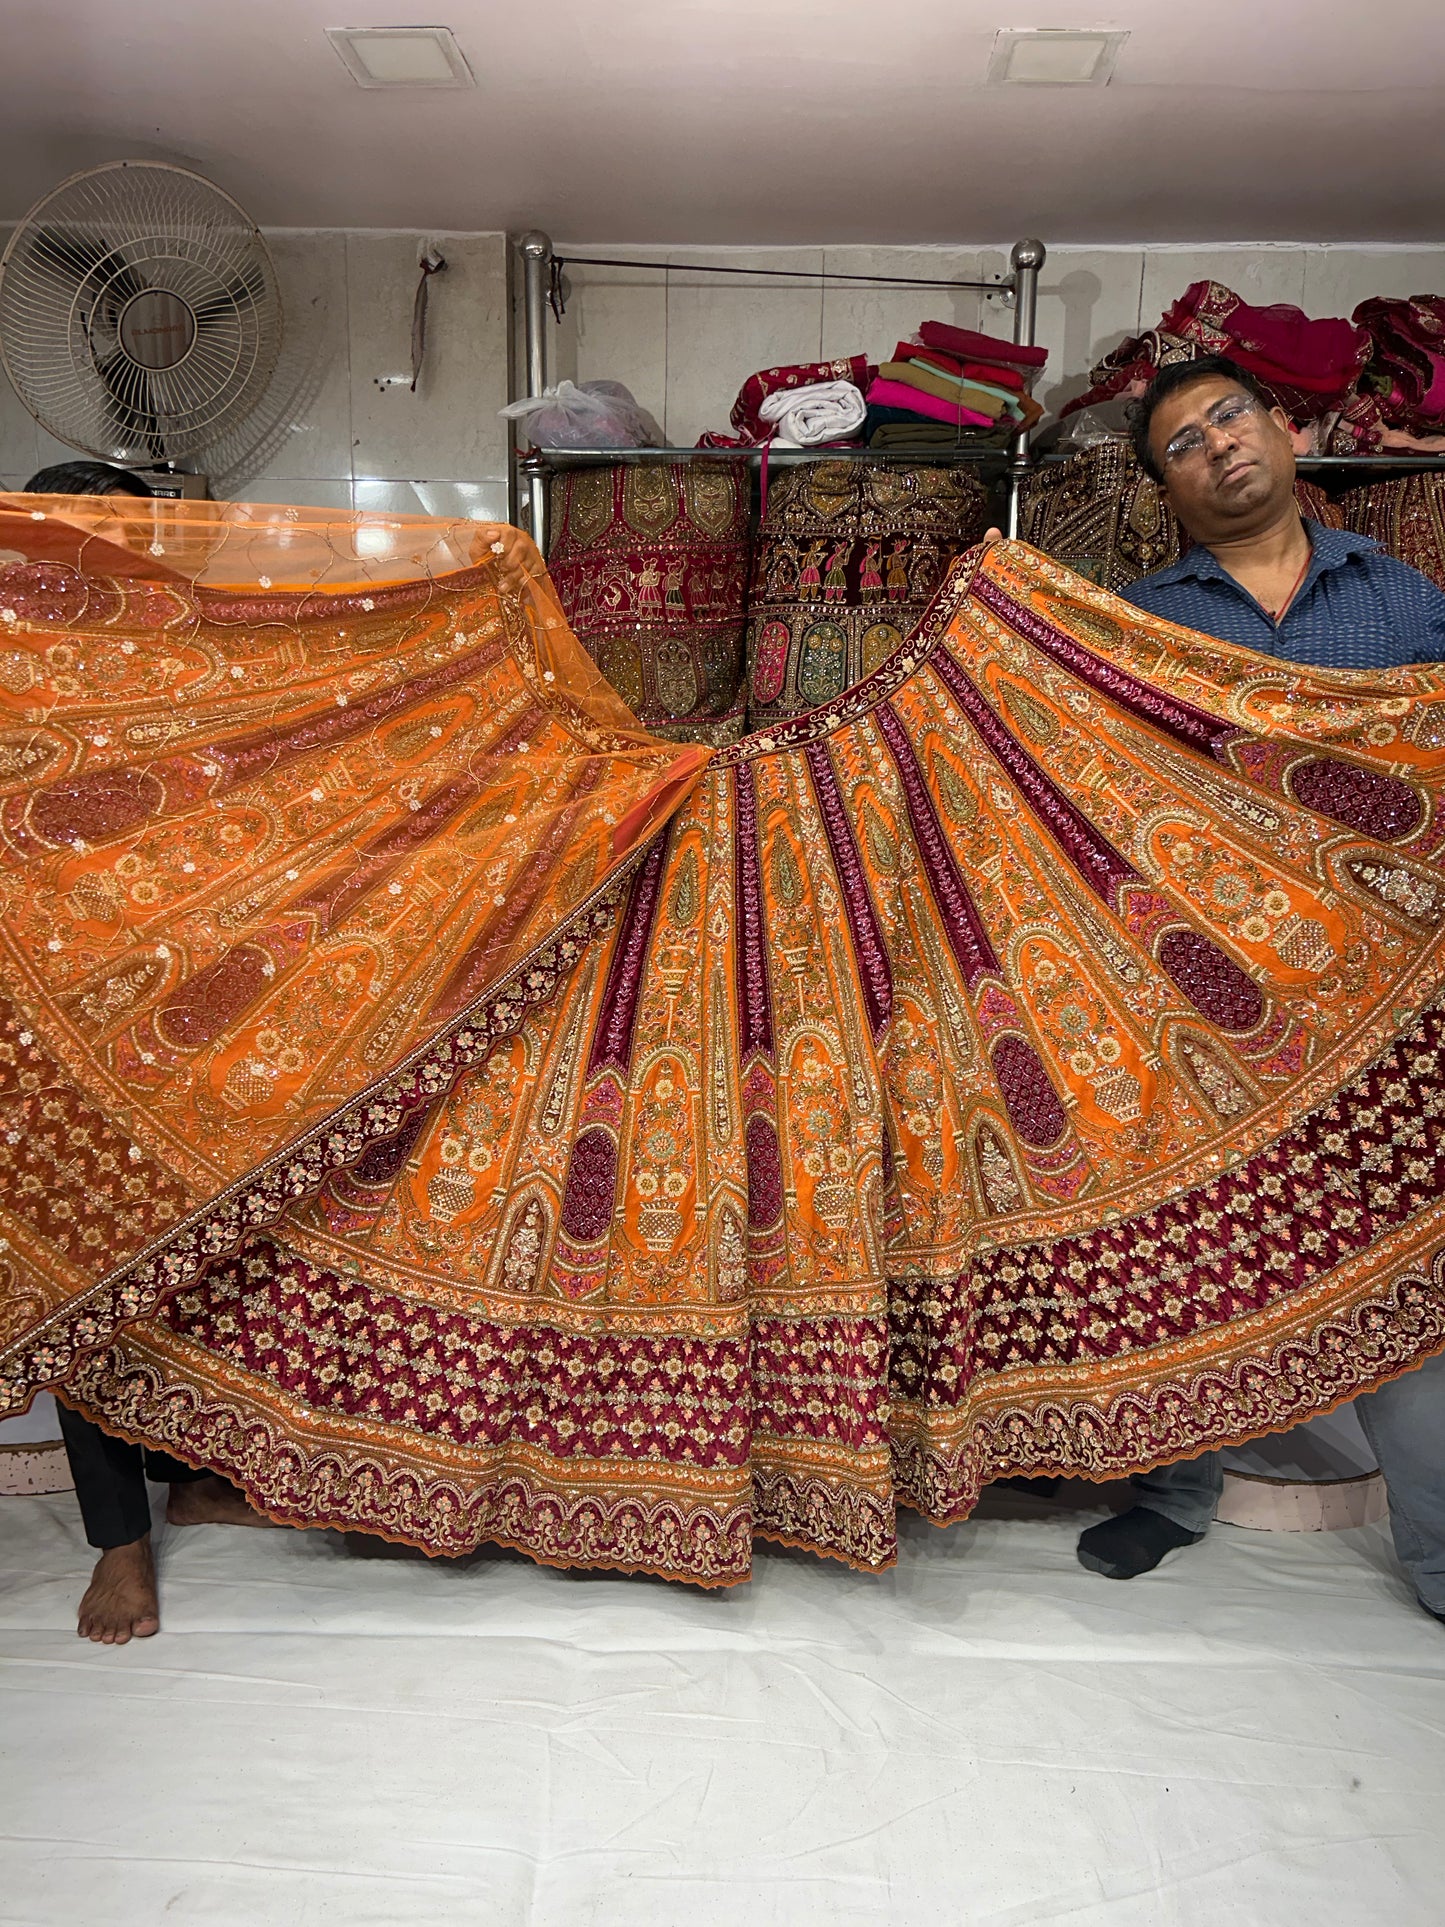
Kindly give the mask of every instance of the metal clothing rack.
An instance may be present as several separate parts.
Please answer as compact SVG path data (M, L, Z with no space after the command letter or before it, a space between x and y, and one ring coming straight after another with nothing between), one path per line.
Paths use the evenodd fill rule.
M604 463L695 460L759 462L761 450L682 449L531 452L514 446L511 456L516 515L545 554L548 474L556 470ZM1039 275L1047 255L1043 242L1029 237L1015 243L1010 254L1010 274L997 280L928 280L900 277L839 274L807 274L802 271L713 268L689 265L689 273L732 272L850 283L944 287L1012 296L1014 344L1034 346ZM548 383L548 315L556 313L560 269L565 263L546 234L532 230L517 243L522 264L523 350L519 399L540 396ZM1020 486L1032 464L1030 430L1023 428L1002 448L917 451L825 450L770 451L770 462L844 458L938 463L960 461L1001 467L1007 500L1005 524L1008 535L1018 534ZM621 263L665 272L667 262Z

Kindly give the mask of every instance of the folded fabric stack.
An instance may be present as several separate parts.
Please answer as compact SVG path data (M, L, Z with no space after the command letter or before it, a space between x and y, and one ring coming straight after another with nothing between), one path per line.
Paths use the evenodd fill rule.
M1023 483L1020 498L1020 533L1023 539L1113 592L1123 592L1143 575L1175 562L1189 545L1162 490L1148 478L1126 441L1105 441L1030 471ZM1345 514L1319 487L1301 478L1295 488L1302 515L1332 527L1345 527Z
M771 481L753 574L748 617L749 728L756 730L829 702L880 665L920 620L954 555L975 543L986 528L986 495L976 478L963 469L879 464L865 460L812 462L780 470Z
M1046 349L1018 344L940 322L923 322L915 340L897 343L892 359L883 363L868 388L867 440L872 448L950 446L971 442L1002 445L1013 435L1035 423L1044 411L1028 392L1028 384L1046 359Z
M1262 384L1291 419L1300 452L1342 454L1396 451L1445 452L1445 296L1368 300L1357 305L1352 318L1312 319L1290 304L1253 307L1221 284L1204 281L1193 283L1153 329L1120 345L1091 370L1091 387L1064 407L1064 415L1120 397L1137 397L1162 367L1211 355L1228 355Z
M742 734L745 722L744 613L751 544L749 537L750 488L743 466L725 461L620 466L571 471L555 478L551 491L549 572L565 613L578 638L645 727L668 740L727 744Z

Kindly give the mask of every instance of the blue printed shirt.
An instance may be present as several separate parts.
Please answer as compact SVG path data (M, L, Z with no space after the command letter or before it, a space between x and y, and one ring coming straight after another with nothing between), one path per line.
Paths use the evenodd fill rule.
M1305 520L1313 554L1303 585L1279 621L1269 616L1249 592L1229 574L1209 550L1197 544L1176 563L1143 577L1121 593L1145 611L1224 641L1298 663L1334 669L1374 670L1445 659L1445 593L1417 570L1385 554L1372 539Z

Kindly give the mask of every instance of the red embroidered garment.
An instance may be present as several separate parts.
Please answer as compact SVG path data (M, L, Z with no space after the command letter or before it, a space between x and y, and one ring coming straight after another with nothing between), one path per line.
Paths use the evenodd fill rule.
M1343 320L1313 320L1286 303L1264 308L1250 306L1222 284L1203 281L1191 285L1151 332L1121 344L1093 369L1090 389L1065 406L1063 415L1119 396L1139 394L1161 367L1207 355L1224 355L1236 361L1266 387L1295 424L1307 422L1338 412L1352 395L1371 348L1365 330Z
M831 702L878 667L920 620L954 557L975 543L987 527L987 499L981 484L966 468L825 460L782 470L772 484L760 530L749 600L747 643L750 728L765 727Z
M1414 434L1438 434L1445 425L1445 296L1419 296L1406 299L1374 299L1363 302L1354 310L1354 320L1368 331L1371 357L1362 384L1378 401L1381 422Z
M840 380L850 381L862 390L873 374L865 355L854 356L810 364L786 365L762 370L749 377L734 402L730 418L743 440L758 443L770 440L776 432L774 424L764 421L759 411L764 400L778 391ZM718 438L708 437L709 441L717 446Z
M1092 369L1090 389L1064 406L1063 415L1116 398L1137 396L1161 368L1204 355L1223 354L1235 360L1265 386L1297 427L1311 424L1317 453L1445 452L1445 296L1368 300L1358 305L1351 320L1311 320L1293 306L1251 307L1218 283L1193 284L1153 331L1123 343Z
M1226 647L1147 617L1017 543L959 562L915 635L831 705L709 757L640 738L563 625L528 544L510 531L163 503L35 510L1 509L3 660L0 1083L0 1387L12 1408L46 1381L111 1427L225 1471L278 1518L361 1527L447 1552L499 1538L542 1558L723 1583L744 1577L758 1532L875 1569L894 1557L896 1504L959 1519L986 1482L1012 1472L1117 1473L1286 1425L1392 1376L1444 1344L1445 679L1431 672L1327 675Z
M749 477L741 466L723 461L679 464L630 464L573 470L554 479L551 490L551 576L572 629L643 726L667 739L720 744L737 739L744 727L744 608L751 553Z
M1445 590L1445 474L1419 473L1371 483L1345 492L1341 500L1342 524L1378 542L1387 553L1415 568Z
M1199 351L1195 344L1176 336L1168 336L1156 329L1125 341L1100 360L1090 371L1090 386L1063 406L1060 417L1119 398L1134 399L1141 395L1156 373L1164 367L1197 359Z
M1270 388L1293 421L1303 421L1339 405L1353 389L1369 355L1369 339L1363 329L1344 319L1312 319L1288 303L1254 308L1219 283L1196 282L1161 320L1160 332L1194 342L1202 353L1228 355Z

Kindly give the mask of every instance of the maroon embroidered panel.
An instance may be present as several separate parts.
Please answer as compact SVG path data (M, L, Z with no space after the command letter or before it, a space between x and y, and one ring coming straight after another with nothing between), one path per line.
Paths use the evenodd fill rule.
M1380 841L1395 841L1414 833L1424 819L1424 804L1419 794L1409 783L1384 771L1371 769L1335 758L1315 758L1291 770L1288 780L1290 791L1301 805Z
M972 989L984 974L1001 975L1000 964L974 900L963 880L950 845L935 812L929 791L900 719L889 703L880 704L873 714L896 769L929 884L948 933L950 945L967 988Z
M669 841L667 832L656 838L632 885L603 991L600 1016L587 1067L589 1077L609 1067L624 1071L630 1062L644 967L656 916Z
M1098 896L1112 908L1117 902L1118 888L1123 882L1140 880L1135 869L1059 788L1017 739L956 661L946 652L937 652L932 664L996 760L1017 786L1064 855Z
M140 827L163 807L166 789L152 772L120 769L93 771L38 791L30 801L26 821L35 834L52 845L101 844Z
M1287 1299L1356 1253L1365 1251L1439 1195L1445 1180L1445 1104L1440 1095L1445 1018L1432 1011L1413 1037L1403 1040L1334 1102L1227 1175L1187 1190L1156 1210L1081 1236L986 1254L954 1285L899 1279L890 1282L891 1370L896 1390L933 1407L964 1403L981 1359L1015 1356L1022 1367L1084 1364L1127 1354ZM1410 1139L1397 1143L1399 1089L1410 1092ZM1028 1279L1030 1310L1020 1311L1020 1286ZM1095 1316L1100 1300L1112 1308L1106 1321Z
M877 915L868 888L853 831L825 744L810 744L805 754L846 909L849 931L872 1033L878 1040L892 1012L893 992L891 970Z
M561 1211L561 1226L568 1236L584 1244L600 1238L610 1225L615 1202L617 1147L614 1135L603 1126L595 1126L579 1135L571 1150Z
M776 1129L771 1120L755 1112L748 1120L745 1130L745 1150L747 1181L747 1210L749 1230L755 1232L765 1231L778 1223L782 1215L783 1187L780 1148Z
M1202 933L1192 929L1178 928L1166 931L1157 944L1158 961L1184 995L1206 1019L1227 1034L1252 1031L1264 1014L1264 992L1246 972Z
M1081 680L1094 687L1137 718L1160 730L1183 746L1223 763L1225 748L1246 732L1155 688L1105 660L1043 619L1037 612L1018 603L989 578L979 574L973 584L974 596Z
M1019 1137L1031 1147L1042 1149L1057 1144L1067 1129L1067 1113L1036 1051L1026 1041L1013 1035L1004 1035L994 1043L990 1056L1008 1115Z

